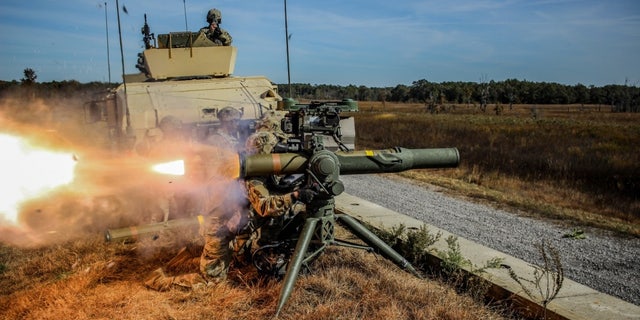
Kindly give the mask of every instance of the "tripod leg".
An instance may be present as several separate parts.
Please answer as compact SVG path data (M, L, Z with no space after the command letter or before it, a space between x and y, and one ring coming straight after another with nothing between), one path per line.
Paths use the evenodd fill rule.
M301 232L288 268L281 291L277 308L276 315L277 316L290 296L293 289L293 286L296 280L306 253L308 247L315 230L317 223L319 219L315 218L308 218Z
M393 262L401 268L406 270L419 278L423 278L412 265L403 257L355 219L350 216L342 214L337 214L335 218L343 221L352 232L370 246L381 253L385 257Z

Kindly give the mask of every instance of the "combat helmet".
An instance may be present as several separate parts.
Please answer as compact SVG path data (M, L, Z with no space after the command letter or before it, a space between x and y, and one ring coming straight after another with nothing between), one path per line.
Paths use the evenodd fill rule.
M158 125L161 131L165 134L172 134L178 132L182 129L182 121L176 117L171 115L162 118Z
M221 24L221 12L217 9L213 8L208 11L206 19L208 23L217 22L217 24Z

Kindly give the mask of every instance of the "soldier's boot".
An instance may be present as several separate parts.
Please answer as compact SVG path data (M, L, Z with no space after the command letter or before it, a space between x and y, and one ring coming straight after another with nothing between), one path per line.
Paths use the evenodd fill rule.
M201 267L201 271L205 278L208 284L214 284L224 282L227 278L227 274L229 269L229 265L231 258L229 255L229 258L224 259L220 259L213 261L209 261L209 263Z
M196 289L206 287L207 281L198 273L191 273L187 274L180 275L173 277L172 283L177 286L183 289Z
M166 291L170 289L173 284L173 277L167 277L163 272L162 268L158 268L150 273L144 281L145 286L151 289L158 291Z
M150 273L150 275L145 279L144 284L149 288L158 291L167 291L173 287L177 287L183 289L195 289L205 287L208 283L200 274L196 273L185 274L176 276L166 276L161 268L159 268Z

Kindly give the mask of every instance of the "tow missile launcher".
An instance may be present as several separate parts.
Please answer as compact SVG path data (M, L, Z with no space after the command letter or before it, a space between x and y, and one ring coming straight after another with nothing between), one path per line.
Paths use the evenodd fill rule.
M232 161L238 161L231 166L238 169L240 178L283 176L299 176L298 186L315 189L318 193L306 206L305 211L294 215L287 214L251 224L257 229L251 231L259 236L256 249L251 252L251 261L261 274L285 279L275 314L280 313L293 290L294 283L301 270L308 270L312 262L330 245L338 245L378 252L401 268L419 277L419 272L403 257L355 219L347 215L335 213L335 197L344 192L344 187L339 175L397 172L414 169L458 167L460 158L457 148L409 149L396 147L384 150L368 150L360 151L340 150L332 151L325 148L325 137L330 136L341 149L345 146L340 140L339 110L325 104L312 108L308 106L290 111L281 122L282 130L292 135L285 146L276 146L275 153L236 157ZM334 233L336 223L341 223L367 245L336 239ZM113 235L123 238L135 236L129 229L107 231L113 240ZM153 230L160 227L156 225L137 227L136 230ZM219 164L205 161L204 165L214 167ZM192 224L197 219L191 219Z
M307 268L330 244L376 251L403 269L421 278L419 272L403 257L355 219L347 215L335 213L335 197L345 191L340 175L392 172L423 168L442 168L457 167L460 160L457 148L414 149L394 148L386 150L351 151L342 141L340 118L341 108L325 104L304 106L291 110L281 122L281 129L291 135L285 148L276 146L276 152L269 154L261 154L240 158L240 177L284 175L302 175L301 187L316 189L317 194L306 206L305 211L291 217L277 217L262 226L272 229L260 234L269 237L258 239L260 247L253 252L252 260L259 272L284 277L276 312L276 316L280 313L293 290L294 284L300 271ZM335 226L339 221L364 242L366 246L337 239L334 235ZM331 137L340 150L331 151L326 146L327 137Z

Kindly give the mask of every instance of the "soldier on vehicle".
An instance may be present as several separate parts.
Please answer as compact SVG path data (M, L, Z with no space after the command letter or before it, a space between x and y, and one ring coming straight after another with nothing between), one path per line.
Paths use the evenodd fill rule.
M229 46L232 42L232 38L230 34L225 30L219 27L221 23L221 12L215 8L208 11L206 18L208 26L202 28L200 31L205 33L209 39L218 45L223 46Z

